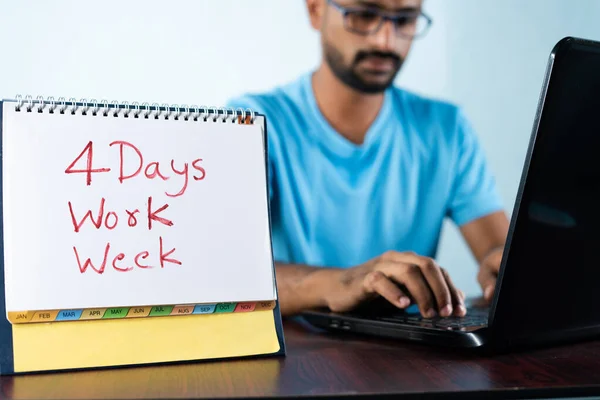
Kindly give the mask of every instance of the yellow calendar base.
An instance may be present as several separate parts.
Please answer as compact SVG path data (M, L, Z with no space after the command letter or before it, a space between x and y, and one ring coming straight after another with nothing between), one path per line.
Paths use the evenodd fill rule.
M273 310L246 313L235 313L110 320L91 320L13 325L14 371L21 372L132 365L164 362L224 358L274 353L280 350Z

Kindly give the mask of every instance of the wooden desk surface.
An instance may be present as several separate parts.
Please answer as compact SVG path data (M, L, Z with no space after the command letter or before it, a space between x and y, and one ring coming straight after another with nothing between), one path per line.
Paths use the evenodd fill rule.
M282 396L356 395L373 393L403 395L410 398L427 393L436 398L443 393L460 394L460 398L515 398L587 395L600 394L600 341L496 357L466 356L456 352L419 345L346 336L334 336L311 331L294 321L287 321L284 326L288 351L287 357L156 366L8 377L0 378L2 398L26 399L70 398L191 398L233 396L247 397Z

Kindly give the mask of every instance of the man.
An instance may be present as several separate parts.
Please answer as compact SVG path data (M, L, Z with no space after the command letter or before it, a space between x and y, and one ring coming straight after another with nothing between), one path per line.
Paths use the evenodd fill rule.
M425 317L465 316L464 294L455 287L448 273L434 261L443 219L448 216L457 225L479 264L478 280L487 300L492 296L508 228L508 221L477 139L461 110L450 104L422 97L394 86L393 82L415 38L424 33L431 20L421 11L422 0L306 0L311 24L321 35L323 61L318 69L268 93L248 94L230 102L231 107L250 108L267 116L272 233L282 315L291 315L308 308L325 306L334 311L350 310L369 298L380 295L401 309L415 302Z

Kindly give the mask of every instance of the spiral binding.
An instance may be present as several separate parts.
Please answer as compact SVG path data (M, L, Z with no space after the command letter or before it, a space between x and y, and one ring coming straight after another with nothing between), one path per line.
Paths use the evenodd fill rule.
M225 122L244 124L251 124L255 122L256 114L253 110L239 108L235 109L228 107L212 107L192 105L162 104L155 103L151 105L147 102L140 104L134 101L130 104L126 101L120 102L116 100L109 102L103 99L99 102L95 99L89 99L83 98L78 101L73 97L66 101L64 97L59 97L56 101L53 96L46 99L38 95L34 101L30 94L24 98L19 94L14 98L17 103L15 109L18 113L23 109L27 112L35 111L39 113L46 111L51 114L57 113L64 114L69 113L74 115L78 112L82 115L90 115L94 116L154 119L165 119L202 121Z

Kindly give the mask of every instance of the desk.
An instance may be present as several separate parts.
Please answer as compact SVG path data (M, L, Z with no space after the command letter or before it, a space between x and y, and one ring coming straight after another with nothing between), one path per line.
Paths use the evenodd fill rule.
M600 394L600 341L488 358L411 344L346 336L333 336L309 330L295 321L286 321L284 326L288 351L287 357L198 363L21 376L0 378L1 395L6 398L23 399L70 398L188 398L234 396L315 396L327 394L354 395L373 393L384 394L395 394L395 398L439 398L440 393L455 394L462 398L525 398ZM418 395L424 392L430 396Z

